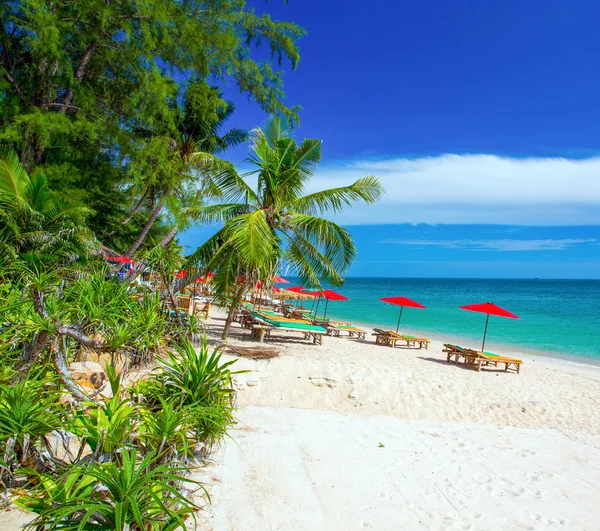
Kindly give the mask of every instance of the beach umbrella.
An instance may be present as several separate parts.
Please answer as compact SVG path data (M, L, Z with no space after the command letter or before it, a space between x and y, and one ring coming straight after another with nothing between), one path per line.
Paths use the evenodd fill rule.
M301 286L291 286L293 287L285 288L287 292L288 291L298 293L304 290L305 289Z
M289 284L290 282L284 278L278 275L276 277L275 275L273 282L276 283L280 283Z
M287 292L288 291L294 293L294 298L298 298L296 299L299 300L299 297L296 295L298 294L305 289L301 286L291 286L293 287L285 288ZM292 297L289 298L292 299Z
M310 293L308 294L322 297L326 299L326 303L325 307L323 320L325 320L327 311L328 305L329 300L335 300L339 301L344 300L348 300L350 299L332 290L327 289Z
M481 350L483 351L485 343L487 331L489 320L490 315L494 315L508 318L519 319L518 316L498 306L491 302L487 302L487 303L462 306L458 307L465 310L487 314L486 321Z
M122 263L133 264L134 262L129 258L124 256L118 255L114 256L108 256L107 255L106 260L110 262Z
M425 306L404 296L399 296L395 297L389 297L381 298L380 300L391 304L400 306L400 310L397 324L397 328L396 332L398 332L403 310L404 307L410 307L423 309L427 308Z

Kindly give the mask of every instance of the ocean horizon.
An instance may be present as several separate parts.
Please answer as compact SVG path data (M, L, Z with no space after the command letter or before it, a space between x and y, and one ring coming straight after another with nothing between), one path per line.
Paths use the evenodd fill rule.
M426 309L404 308L399 331L407 333L429 334L449 342L461 341L464 346L480 349L487 315L459 309L462 305L492 302L519 316L519 320L490 316L485 350L546 355L581 363L600 364L600 280L560 279L492 279L389 277L347 277L343 286L330 288L351 299L347 301L329 301L327 317L374 327L396 329L400 307L381 302L380 297L406 296L426 306ZM323 315L324 304L319 305L319 315ZM311 302L305 300L304 305L310 308ZM298 279L287 278L293 283Z

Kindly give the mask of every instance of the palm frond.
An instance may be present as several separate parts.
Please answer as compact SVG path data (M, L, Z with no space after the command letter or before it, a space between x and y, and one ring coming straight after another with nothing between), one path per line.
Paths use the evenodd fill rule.
M195 220L202 223L214 223L225 222L236 217L249 213L249 208L248 204L232 203L227 204L218 204L201 206L194 209L193 214Z
M3 146L0 150L0 195L4 195L22 203L26 203L29 190L31 183L30 179L14 150Z
M268 263L279 250L279 243L276 235L268 223L265 210L261 209L250 213L239 216L228 222L224 229L227 241L233 246L246 263L258 267L260 267Z
M277 115L269 117L266 123L261 129L264 137L271 149L275 149L278 141L284 138L292 137L287 118Z
M320 249L326 259L339 273L343 273L349 266L356 257L356 249L351 235L348 230L331 221L318 217L301 214L294 214L289 216L288 225L293 234L302 236L305 240L311 243Z
M229 162L220 168L217 172L211 175L211 179L215 186L221 190L222 196L227 202L236 203L242 202L259 204L260 200L255 192L238 173L234 165Z
M363 201L369 204L376 202L385 191L377 178L369 176L359 179L350 186L330 189L321 191L306 195L297 199L292 206L295 211L312 215L321 214L328 211L338 212L345 206L350 206L353 202Z

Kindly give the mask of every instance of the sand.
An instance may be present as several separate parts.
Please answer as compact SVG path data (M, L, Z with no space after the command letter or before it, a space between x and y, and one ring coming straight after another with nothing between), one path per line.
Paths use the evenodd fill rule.
M213 462L195 475L210 489L213 505L200 513L198 528L217 531L268 530L344 531L349 530L395 531L400 530L599 530L600 522L600 368L566 363L539 356L526 356L520 374L485 368L481 373L445 362L441 341L433 341L428 351L376 346L370 333L366 340L326 337L322 346L311 345L297 334L275 333L266 345L280 348L280 356L270 360L239 359L234 368L252 371L235 378L239 422L224 446L213 457ZM215 311L206 328L210 344L217 345L224 318ZM0 529L17 529L26 519L16 512L0 514ZM235 325L229 343L256 347L248 332Z
M314 346L294 334L281 333L265 344L282 349L279 358L257 361L240 359L235 368L252 371L236 378L239 423L232 439L214 456L214 463L199 474L209 485L214 505L202 516L202 527L217 531L250 529L271 530L409 530L413 529L534 530L559 529L600 530L600 369L593 366L580 366L538 356L526 356L520 375L490 368L479 373L446 362L441 342L434 341L427 351L376 346L371 335L364 340L325 337L323 346ZM207 327L210 340L216 344L223 317L218 315ZM256 345L236 324L230 343Z

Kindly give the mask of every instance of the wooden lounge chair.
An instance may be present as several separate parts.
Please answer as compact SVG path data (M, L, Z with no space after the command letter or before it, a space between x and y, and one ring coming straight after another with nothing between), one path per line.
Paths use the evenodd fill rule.
M382 345L389 346L393 348L395 347L397 343L402 344L408 348L416 348L421 349L424 347L427 351L430 341L428 338L424 338L401 334L391 331L386 331L379 329L374 329L376 337L376 343Z
M334 325L332 322L327 328L327 334L336 337L340 337L341 332L347 332L350 338L355 337L359 339L365 339L366 335L365 330L356 327L352 325L335 323Z
M252 335L256 337L261 344L265 338L270 338L272 330L277 330L303 333L305 339L312 339L313 343L320 345L322 344L322 338L327 332L326 328L319 327L303 321L294 320L282 318L280 319L273 319L255 312L249 312L254 321L252 325Z
M447 362L455 361L453 363L458 364L462 358L464 358L467 354L476 352L471 350L460 346L452 344L444 344L443 352L447 352Z
M444 344L444 350L447 354L447 361L451 363L452 359L456 365L463 359L466 365L475 368L480 372L482 366L487 366L492 365L497 367L499 363L504 363L504 369L506 373L511 369L515 370L518 375L520 372L520 367L523 362L522 360L515 358L497 355L492 353L478 351L451 344Z

